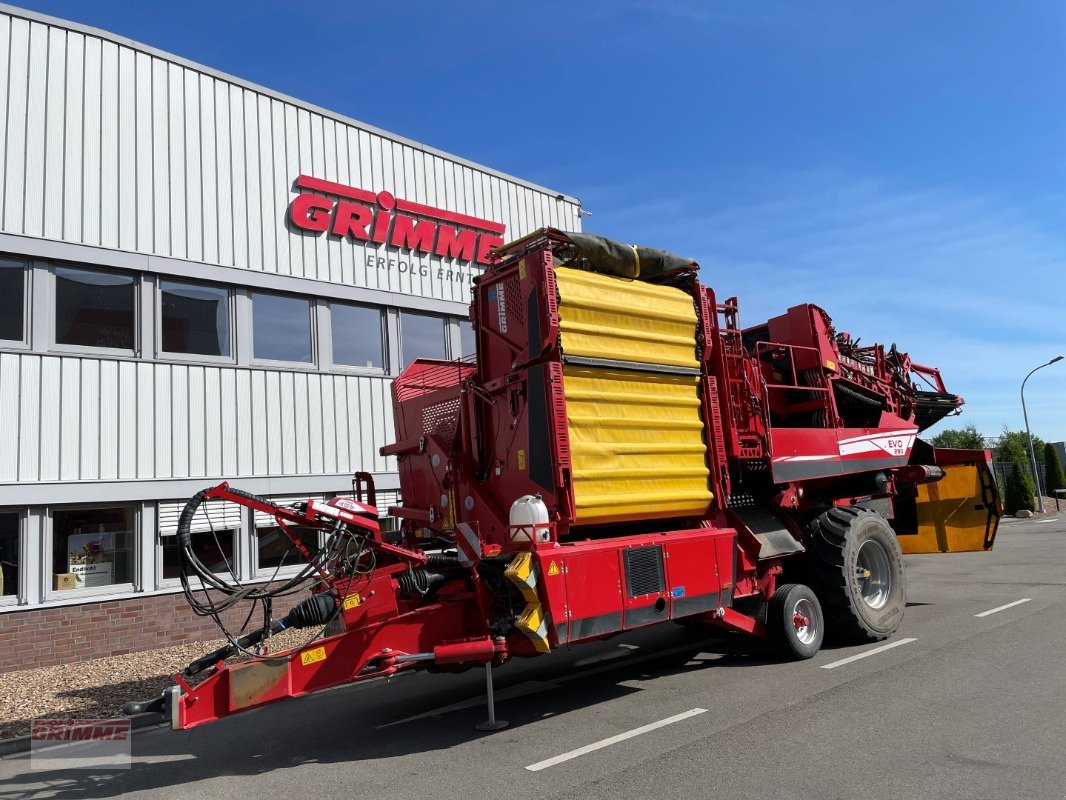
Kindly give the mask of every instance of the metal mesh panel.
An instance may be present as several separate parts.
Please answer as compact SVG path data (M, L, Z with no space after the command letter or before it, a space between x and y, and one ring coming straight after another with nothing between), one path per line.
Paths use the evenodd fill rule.
M633 597L664 591L665 583L662 556L662 548L656 545L625 550L624 555L627 595Z
M460 405L460 399L457 397L425 407L422 412L422 429L423 435L433 435L443 439L448 447L453 446L457 428Z

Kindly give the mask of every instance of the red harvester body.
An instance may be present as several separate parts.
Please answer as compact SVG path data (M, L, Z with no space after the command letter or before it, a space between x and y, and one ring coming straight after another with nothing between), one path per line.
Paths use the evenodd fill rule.
M233 646L198 661L187 672L215 671L195 687L183 679L162 699L176 727L189 727L254 706L340 684L418 668L451 670L544 653L565 645L671 619L688 618L779 640L790 654L809 658L821 643L823 624L859 638L880 639L896 631L905 605L901 554L991 549L1000 509L987 452L936 450L916 436L963 403L945 388L938 370L916 364L894 347L859 346L818 307L806 303L751 329L739 328L736 298L721 302L696 278L696 265L670 254L545 228L501 249L498 260L475 284L471 315L477 347L475 361L414 361L393 383L397 441L381 451L398 459L402 505L388 510L401 521L400 536L387 540L378 527L371 480L362 474L356 496L283 508L222 485L199 494L185 510L188 523L204 499L228 499L274 515L284 529L297 524L326 531L329 542L306 576L313 595L271 628L325 626L325 638L286 654L225 665ZM186 547L187 577L234 596L241 594L202 575ZM248 648L268 634L265 628L237 642Z

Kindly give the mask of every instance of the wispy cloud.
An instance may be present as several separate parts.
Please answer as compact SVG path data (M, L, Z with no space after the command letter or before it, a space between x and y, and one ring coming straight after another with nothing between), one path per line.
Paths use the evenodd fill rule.
M990 196L969 194L950 187L906 187L867 177L824 171L779 176L751 175L700 190L622 205L626 187L614 187L606 217L614 234L676 249L701 261L703 277L722 297L735 294L741 297L742 319L749 325L801 302L814 302L828 309L838 327L868 341L896 342L919 361L941 367L950 388L967 398L966 417L987 433L1022 425L1018 387L1027 370L1066 350L1066 236L1043 216ZM1066 438L1066 367L1056 365L1032 380L1026 390L1034 431L1051 440Z

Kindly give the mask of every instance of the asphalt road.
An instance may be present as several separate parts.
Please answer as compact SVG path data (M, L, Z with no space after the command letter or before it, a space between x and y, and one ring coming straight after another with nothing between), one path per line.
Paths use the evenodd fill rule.
M747 798L1066 798L1066 510L1060 518L1006 522L993 553L908 557L909 607L901 629L888 644L826 648L810 662L783 663L758 642L662 625L496 670L498 716L511 721L507 730L487 735L472 729L484 716L480 670L456 676L413 675L392 681L354 686L252 712L186 733L152 728L134 733L134 768L124 771L32 771L27 755L0 759L0 798L101 797L452 798ZM1025 599L990 615L976 615Z

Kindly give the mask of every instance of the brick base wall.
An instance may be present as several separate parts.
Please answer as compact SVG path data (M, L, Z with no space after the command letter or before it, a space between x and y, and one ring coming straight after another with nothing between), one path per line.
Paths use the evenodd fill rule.
M222 639L219 629L211 618L194 615L181 592L59 607L0 613L0 672L69 663L166 647L186 642ZM239 630L248 611L248 604L243 602L238 609L223 618L233 631Z

